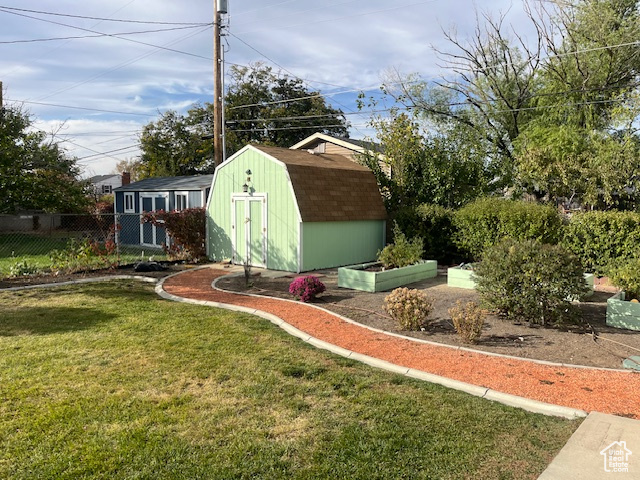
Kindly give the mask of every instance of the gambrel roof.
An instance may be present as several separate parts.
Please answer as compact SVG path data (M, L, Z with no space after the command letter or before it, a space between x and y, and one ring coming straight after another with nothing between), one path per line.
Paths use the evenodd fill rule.
M260 151L285 165L293 188L300 213L303 222L349 221L368 220L386 220L387 214L375 177L369 169L352 161L341 155L332 155L313 153L307 151L257 145L249 146Z

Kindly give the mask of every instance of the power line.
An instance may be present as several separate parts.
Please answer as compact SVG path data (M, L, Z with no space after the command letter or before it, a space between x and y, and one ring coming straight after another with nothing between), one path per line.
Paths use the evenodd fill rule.
M64 88L58 90L52 93L39 98L38 100L43 100L85 84L90 82L107 74L125 67L154 54L161 50L166 50L186 53L160 46L153 46L155 50L146 53L106 70L101 73L92 76L85 80ZM183 37L167 44L168 45L172 45L197 35L211 28L208 26L204 29ZM212 61L214 59L193 54L185 53L188 55L201 58Z
M60 108L75 109L79 110L106 113L111 113L125 115L152 117L157 114L147 114L130 112L126 112L110 110L89 108L57 104L48 103L32 101L23 100L5 99L8 101L19 103L30 104Z
M4 6L0 5L0 9L11 10L53 16L57 16L82 19L97 20L101 22L112 22L125 23L146 24L169 25L179 25L202 26L205 24L192 22L172 22L150 21L127 20L119 19L114 19L99 17L84 16L78 15L66 14L34 10L24 9L13 7Z
M0 44L13 44L30 43L54 41L71 40L77 39L96 38L111 36L122 36L155 33L180 30L199 28L199 26L187 26L185 27L176 27L161 29L131 32L125 32L109 34L104 33L100 33L89 35L85 35L61 37L54 37L38 39L17 40L7 41L0 41Z
M121 151L139 147L139 145L130 145L129 146L116 149L104 152L98 152L94 154L78 158L77 160L85 160L97 156L102 156L117 152L121 152ZM71 141L67 140L68 143L71 143L81 148L86 149L90 151L96 151L89 148L75 143Z
M0 7L0 11L14 15L20 16L56 25L70 28L95 34L111 37L129 42L164 50L204 59L208 60L212 60L212 59L195 54L152 44L132 39L120 37L116 34L111 34L97 31L76 26L53 21L18 13L4 10ZM208 30L213 24L209 23L205 25Z
M371 15L394 10L436 2L437 0L427 0L410 4L396 6L394 7L367 12L328 19L283 26L278 26L275 28L279 29L292 28L300 26L307 26L322 23L334 22L339 20ZM242 34L257 30L258 29L248 30L239 33ZM260 21L266 22L277 19L278 17ZM341 3L335 6L343 5ZM353 2L345 2L349 4ZM323 6L323 8L327 8Z
M246 129L232 130L232 132L253 132L276 131L294 130L311 129L316 129L321 128L321 129L342 127L347 128L344 124L332 124L330 125L319 125L307 126L285 127L266 127L262 128Z

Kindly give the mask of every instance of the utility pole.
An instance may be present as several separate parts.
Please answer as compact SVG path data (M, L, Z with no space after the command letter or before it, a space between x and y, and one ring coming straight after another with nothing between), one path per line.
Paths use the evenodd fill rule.
M0 110L4 109L3 108L3 84L1 80L0 82Z
M223 71L221 48L221 34L222 27L221 23L222 15L227 13L227 0L214 0L214 117L213 121L214 125L214 163L215 167L221 164L224 160L223 131L223 96L224 94L222 85Z

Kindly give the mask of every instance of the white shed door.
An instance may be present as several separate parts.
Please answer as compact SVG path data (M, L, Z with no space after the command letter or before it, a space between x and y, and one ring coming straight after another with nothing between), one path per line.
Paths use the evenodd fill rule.
M250 196L233 196L232 201L232 222L233 264L246 265L266 268L267 260L266 195L254 195Z

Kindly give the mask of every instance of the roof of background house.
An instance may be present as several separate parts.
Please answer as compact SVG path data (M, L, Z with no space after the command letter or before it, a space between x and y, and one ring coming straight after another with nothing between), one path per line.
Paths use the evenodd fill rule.
M345 137L336 137L319 132L313 134L290 147L292 149L304 149L320 141L324 141L333 143L360 153L368 150L383 154L383 148L381 144L366 140L358 140Z
M119 174L112 174L108 175L97 175L89 178L86 180L90 183L96 183L104 181L111 179L115 177L119 179L122 176Z
M372 220L386 220L387 215L375 177L369 169L354 162L341 155L313 154L303 150L293 150L285 148L251 145L255 148L286 165L296 197L302 220L306 222Z
M158 177L147 178L115 189L113 191L169 191L192 190L201 190L210 186L214 175L194 175L192 176Z

